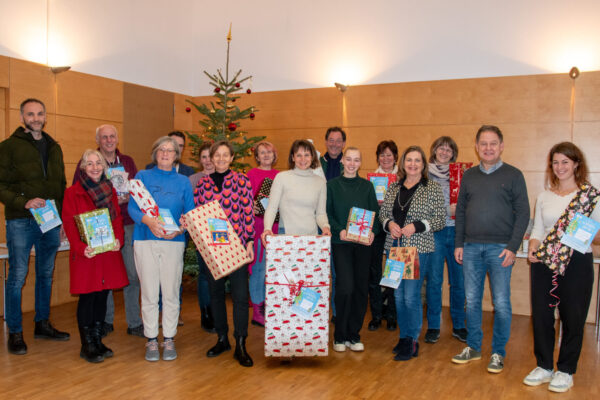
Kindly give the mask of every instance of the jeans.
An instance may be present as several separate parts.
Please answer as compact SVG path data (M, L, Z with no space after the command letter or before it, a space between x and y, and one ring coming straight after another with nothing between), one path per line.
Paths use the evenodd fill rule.
M400 333L400 338L411 338L416 341L420 334L422 326L423 318L421 290L424 276L427 274L427 268L430 257L432 253L419 253L420 272L419 279L412 280L402 279L401 283L395 291L395 297L397 316L397 320Z
M466 316L468 333L467 338L467 345L477 351L481 351L481 346L483 334L482 327L482 301L486 274L489 274L490 286L494 308L494 319L492 345L492 352L505 356L505 347L510 335L512 315L510 285L512 266L502 267L503 258L499 258L500 253L504 250L506 244L474 243L465 243L463 251L463 264L466 298Z
M22 332L22 316L21 303L22 289L28 272L31 247L35 247L35 322L49 319L52 282L55 258L60 242L60 227L57 227L43 234L33 218L6 220L6 230L7 246L9 254L9 268L6 286L6 319L10 334Z
M124 226L124 244L121 251L130 285L123 287L123 294L126 317L127 324L129 328L134 328L142 325L140 302L140 285L134 259L132 239L134 224ZM114 322L114 303L112 289L108 294L105 322L111 324Z
M251 303L258 305L265 302L265 285L266 249L262 246L262 241L258 238L257 245L257 251L255 255L256 261L252 267L252 272L249 278L249 291Z
M453 329L465 329L465 299L464 282L462 266L457 263L454 256L455 226L448 226L440 231L434 232L435 246L435 252L431 254L427 271L426 282L427 313L428 329L440 329L442 306L442 292L444 265L444 260L448 267L448 277L450 288L450 313L452 321Z
M202 257L198 251L196 251L197 258L199 270L198 269L197 284L197 294L199 306L202 309L210 307L210 293L209 286L206 274L210 274Z

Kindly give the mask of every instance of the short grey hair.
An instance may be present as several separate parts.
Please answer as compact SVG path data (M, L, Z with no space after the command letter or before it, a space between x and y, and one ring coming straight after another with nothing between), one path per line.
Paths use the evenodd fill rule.
M88 149L86 150L85 150L81 158L80 164L79 166L80 170L85 171L86 165L90 156L92 155L96 155L98 157L102 164L104 173L106 174L108 167L107 161L99 151L94 149Z
M109 128L113 130L118 140L118 132L117 128L113 125L109 124L105 124L98 126L96 129L96 134L95 136L97 144L99 141L99 135L101 130L105 128Z
M170 143L173 147L175 151L175 158L174 163L178 163L180 159L181 154L178 143L172 137L166 136L162 136L155 141L152 147L151 157L154 164L157 164L156 154L160 146L166 143Z

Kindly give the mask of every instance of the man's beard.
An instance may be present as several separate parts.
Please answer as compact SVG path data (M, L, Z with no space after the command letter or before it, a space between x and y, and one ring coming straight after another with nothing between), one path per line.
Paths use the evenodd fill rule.
M28 130L34 132L41 132L44 128L46 124L46 121L44 121L40 129L38 130L37 130L31 125L26 123L24 124L27 129Z

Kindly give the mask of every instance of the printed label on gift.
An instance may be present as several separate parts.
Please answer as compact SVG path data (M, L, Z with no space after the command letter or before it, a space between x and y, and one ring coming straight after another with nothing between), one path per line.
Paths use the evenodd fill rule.
M116 242L111 222L109 213L107 208L103 208L74 216L83 242L87 244L92 250L93 255L112 250L116 247Z
M402 279L404 268L404 262L393 260L388 258L385 265L384 270L381 281L380 280L380 285L396 289L398 288Z
M588 250L594 237L600 229L600 223L580 213L576 213L566 229L564 234L561 239L561 243L581 253L586 253Z
M54 200L46 200L46 204L44 207L36 208L31 208L29 209L40 229L44 233L62 224L62 222L58 213L55 202Z
M213 245L226 245L230 243L229 241L227 221L222 219L208 218L207 220L210 234L212 238Z
M158 219L165 224L161 227L168 233L177 232L181 231L178 226L174 219L170 210L166 208L159 208L159 215Z
M396 174L372 173L367 173L367 179L373 183L378 203L382 203L385 197L385 194L391 183L396 181Z
M119 165L114 167L108 168L107 173L107 177L111 182L117 193L119 195L127 194L129 191L128 179L129 173L125 171L123 166Z
M321 296L319 293L312 289L303 287L300 292L295 298L291 307L292 311L297 313L305 318L312 318L315 309Z
M350 211L346 231L346 239L363 243L368 244L369 240L369 235L374 222L375 212L356 207L352 207Z

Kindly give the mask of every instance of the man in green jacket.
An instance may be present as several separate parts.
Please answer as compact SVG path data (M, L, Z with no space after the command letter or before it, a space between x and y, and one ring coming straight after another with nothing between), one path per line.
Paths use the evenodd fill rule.
M22 102L20 107L22 127L17 128L9 138L0 143L0 201L5 205L6 232L7 246L9 254L9 268L6 286L6 319L9 330L8 351L13 354L26 354L27 347L23 339L22 326L21 295L28 269L31 247L35 248L35 323L34 338L40 338L65 341L69 339L69 334L55 329L49 322L50 302L55 255L60 244L60 225L43 233L30 210L46 206L46 201L51 199L55 201L60 215L66 183L62 150L56 141L43 131L46 121L46 112L44 104L39 100L30 98Z

